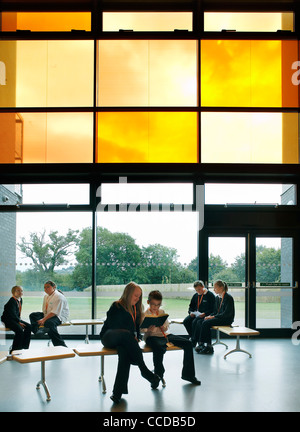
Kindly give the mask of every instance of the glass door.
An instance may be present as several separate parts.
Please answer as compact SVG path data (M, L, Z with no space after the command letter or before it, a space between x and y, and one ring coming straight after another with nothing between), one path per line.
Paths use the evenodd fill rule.
M293 296L293 238L289 237L255 237L255 269L256 279L252 286L256 291L256 328L291 328L293 306L292 302Z
M246 240L246 236L230 237L231 236L213 237L212 236L208 238L208 281L207 285L210 290L213 290L213 285L216 280L220 279L226 282L229 288L228 292L233 296L235 303L235 317L234 324L237 325L244 326L246 317Z

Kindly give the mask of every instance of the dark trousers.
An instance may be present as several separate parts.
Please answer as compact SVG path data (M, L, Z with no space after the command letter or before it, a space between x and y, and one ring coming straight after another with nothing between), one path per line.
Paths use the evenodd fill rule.
M20 320L21 323L25 324L24 328L18 323L15 321L11 321L9 320L5 322L5 326L12 330L15 334L13 341L12 348L12 350L15 350L28 349L30 344L31 332L31 325L28 323L24 321Z
M231 323L230 322L226 322L218 318L211 318L213 319L204 320L202 323L200 331L200 335L199 342L202 343L206 343L211 346L211 327L213 326L222 325L226 326L227 325L231 325Z
M118 365L113 390L114 395L120 398L122 394L128 394L128 383L130 368L130 364L136 365L139 367L142 376L150 382L154 379L154 374L148 369L144 362L142 350L132 333L127 330L121 329L117 329L113 330L107 330L102 337L101 341L105 347L117 349L118 353Z
M195 376L195 370L194 363L193 350L192 343L186 337L178 335L169 334L167 337L169 342L170 342L177 346L182 348L184 352L183 355L183 359L182 376L193 379ZM163 358L166 351L167 346L166 345L167 341L165 337L149 336L146 340L147 345L151 347L153 351L153 356L154 372L162 378L165 371L163 364Z
M192 342L196 343L199 339L200 334L199 332L201 328L201 325L204 319L205 318L196 317L192 317L189 315L184 319L183 323L192 341Z
M53 317L48 319L44 322L45 333L48 333L51 340L54 346L63 346L67 347L63 339L57 330L57 326L61 324L61 320L56 316ZM35 333L37 332L39 328L39 323L38 325L37 321L43 318L44 314L41 312L34 312L29 315L32 328L32 332Z

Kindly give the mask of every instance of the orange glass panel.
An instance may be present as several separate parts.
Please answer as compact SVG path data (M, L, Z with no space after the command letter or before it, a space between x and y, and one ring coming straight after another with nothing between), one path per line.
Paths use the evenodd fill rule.
M207 40L201 42L201 106L269 107L298 106L297 88L291 84L291 64L298 59L297 46L297 41L267 41L227 40ZM288 97L286 92L288 87Z
M93 41L75 41L0 41L0 64L4 64L6 81L4 85L0 85L0 107L54 107L93 106Z
M41 12L2 12L2 31L28 30L35 31L71 31L72 29L90 31L91 29L91 13L87 12L51 12L47 13Z
M92 113L22 113L17 115L9 113L0 113L0 163L93 163L93 117Z
M167 41L121 40L119 41L99 41L98 48L99 67L98 78L98 106L196 106L197 102L197 41Z
M217 113L208 113L201 113L201 162L206 163L298 163L299 152L298 147L298 113L228 113L221 112Z
M182 112L178 113L162 112L108 112L104 113L98 113L97 158L97 162L103 162L107 163L120 162L136 163L149 162L165 163L170 162L194 163L198 162L198 129L197 114Z

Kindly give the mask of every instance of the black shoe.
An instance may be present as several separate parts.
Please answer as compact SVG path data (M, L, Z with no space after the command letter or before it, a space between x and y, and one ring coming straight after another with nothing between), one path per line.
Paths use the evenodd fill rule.
M196 351L200 354L207 354L209 355L214 353L214 350L212 346L205 346L204 348L199 351Z
M192 339L191 338L191 342L194 349L195 348L197 344L197 341L196 341Z
M200 343L195 349L195 350L198 354L204 347L204 344L202 343Z
M154 374L154 376L152 380L151 381L151 387L152 389L156 389L159 385L159 383L161 379L157 374Z
M181 378L184 380L188 381L195 385L201 385L201 381L200 381L195 377L190 378L188 377L182 376Z
M116 404L120 403L121 397L117 397L116 395L112 394L110 397L111 400Z

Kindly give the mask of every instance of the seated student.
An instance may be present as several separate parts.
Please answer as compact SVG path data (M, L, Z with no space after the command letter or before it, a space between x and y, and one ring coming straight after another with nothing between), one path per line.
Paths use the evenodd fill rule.
M107 313L107 317L102 327L100 334L100 339L103 345L108 348L116 348L118 352L118 364L116 376L113 389L113 393L110 397L114 403L119 403L123 394L128 394L128 382L131 363L139 367L142 377L149 381L153 390L159 386L160 377L150 371L145 364L142 351L138 343L141 338L140 329L143 308L142 303L142 291L139 285L133 282L129 282L126 286L120 299L112 304Z
M194 288L196 292L192 297L189 305L188 312L189 315L184 319L183 323L191 339L193 347L195 347L199 338L199 332L203 321L205 317L211 314L214 308L215 298L214 294L204 287L204 283L200 280L194 282Z
M163 359L168 343L170 343L179 347L183 348L184 352L183 357L183 365L181 378L196 385L200 385L201 383L195 376L195 372L193 352L193 348L191 342L185 337L168 333L169 322L167 321L160 327L151 326L146 329L141 329L141 331L145 333L144 337L146 344L150 346L153 351L154 372L163 379L163 377L165 370L163 363ZM150 316L157 316L165 313L163 309L160 308L162 300L162 295L160 291L156 290L149 293L147 302L149 306L145 313L145 317Z
M15 350L28 349L30 344L31 332L31 328L30 324L22 320L21 319L21 311L23 302L22 298L23 290L21 286L15 286L11 288L12 296L6 304L5 304L3 313L1 319L5 325L7 327L15 333L12 346L10 353Z
M232 296L227 292L228 288L226 283L218 279L214 284L214 290L217 295L215 299L215 304L213 314L205 317L201 327L199 342L199 346L195 349L197 353L202 354L213 354L214 350L211 344L211 327L217 325L231 325L234 319L235 311L234 304L234 300Z
M46 294L43 301L42 312L34 312L29 315L33 333L38 335L48 333L54 346L66 346L64 340L58 332L57 328L62 322L66 322L68 320L69 310L67 299L62 292L56 289L56 284L52 281L47 281L44 285L44 290Z

